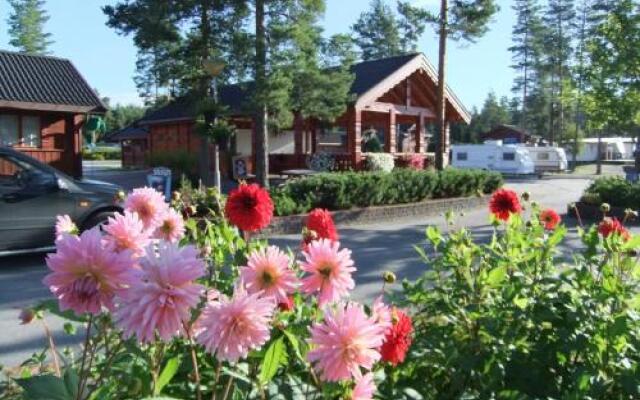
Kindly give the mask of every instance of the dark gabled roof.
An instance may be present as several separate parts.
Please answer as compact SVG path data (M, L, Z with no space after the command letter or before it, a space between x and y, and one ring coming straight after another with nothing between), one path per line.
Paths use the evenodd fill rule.
M123 140L140 139L146 138L148 134L148 129L144 127L137 125L137 122L120 129L109 133L105 139L105 141L110 142L119 142Z
M0 50L0 106L15 108L52 111L81 112L105 112L107 108L74 66L69 60L55 57L34 55L5 51Z
M405 64L415 58L420 53L411 53L403 55L380 59L360 62L355 64L351 67L351 71L355 76L350 91L357 96L364 94Z
M192 97L187 96L175 99L168 104L150 113L142 118L138 123L143 124L157 123L173 121L186 121L195 119L196 115L196 99ZM219 98L221 103L225 105L230 113L235 114L242 113L245 109L250 98L250 94L253 90L254 86L252 82L247 83L228 85L219 88Z
M354 78L350 91L356 98L370 90L407 63L416 58L421 53L412 53L403 55L356 63L351 68ZM139 123L145 124L184 120L191 120L195 118L195 111L194 102L188 98L180 98L144 117ZM246 107L254 87L253 82L229 85L221 87L219 94L221 103L227 106L232 113L241 113Z

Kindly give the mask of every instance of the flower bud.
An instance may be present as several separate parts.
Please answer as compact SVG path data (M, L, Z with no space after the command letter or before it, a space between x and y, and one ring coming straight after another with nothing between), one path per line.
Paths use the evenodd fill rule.
M123 190L119 190L116 194L116 200L121 202L125 200L126 198L126 194Z
M600 207L600 210L604 213L606 213L610 212L611 208L611 206L607 203L602 203Z
M625 210L625 217L628 219L634 219L638 217L638 212L633 210L629 208L628 208L626 209Z
M196 214L197 212L197 206L195 205L191 205L187 207L187 214L191 216Z
M393 272L389 271L385 271L383 274L383 279L385 283L390 284L394 283L396 280L396 276Z
M524 201L529 201L530 197L530 193L528 191L524 191L526 192L523 192L521 196Z
M19 315L20 323L22 325L26 325L30 323L35 317L35 313L32 309L28 308L24 308L26 309L22 309Z
M532 207L535 208L539 206L539 205L536 201L532 201L531 204Z
M212 246L210 245L206 245L202 247L201 252L202 257L207 257L211 255L212 253Z
M180 201L181 197L181 193L177 190L172 192L172 199L175 201Z

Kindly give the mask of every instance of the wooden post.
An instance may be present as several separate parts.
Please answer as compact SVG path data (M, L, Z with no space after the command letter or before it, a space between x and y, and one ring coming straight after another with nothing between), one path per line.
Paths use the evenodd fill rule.
M317 150L317 126L315 122L312 122L311 127L311 146L310 146L312 155L313 154L315 154Z
M415 152L421 154L425 153L424 127L424 114L420 113L417 118L415 138Z
M294 117L294 154L303 154L303 142L304 126L304 122L302 116L297 112Z
M352 114L351 125L352 134L351 135L351 146L353 168L358 170L362 159L362 148L361 150L362 139L361 135L362 131L362 111L359 109L354 109Z
M386 152L393 154L396 153L397 148L396 147L396 114L395 109L391 108L389 112L389 121L388 134L388 138L386 146Z
M251 123L251 156L253 171L251 172L255 173L256 163L256 159L257 155L256 148L257 143L256 142L256 125L254 120L252 120Z

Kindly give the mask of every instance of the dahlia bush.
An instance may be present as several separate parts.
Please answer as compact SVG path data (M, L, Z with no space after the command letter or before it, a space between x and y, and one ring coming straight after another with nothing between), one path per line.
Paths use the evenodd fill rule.
M322 209L313 210L301 235L302 247L292 250L279 249L258 238L255 233L269 225L273 215L273 204L268 193L257 185L242 185L230 193L225 203L207 210L205 219L189 217L203 214L189 202L189 197L174 192L172 204L165 204L161 195L149 188L134 189L123 202L124 212L109 219L104 226L80 233L67 215L58 218L56 250L45 259L50 271L43 281L56 299L20 312L21 323L45 322L45 310L69 319L65 328L70 333L82 328L83 344L79 350L60 350L47 327L48 348L25 363L16 381L22 388L21 398L32 399L133 399L148 398L201 399L332 398L366 400L374 398L377 385L386 378L385 366L400 364L411 342L411 323L407 313L387 303L381 278L382 295L370 306L349 299L355 284L352 274L357 270L350 251L342 246L330 213Z
M417 249L427 266L423 276L414 282L405 282L403 298L397 303L412 311L411 329L399 312L393 319L396 327L381 348L382 359L393 365L400 362L378 387L380 393L390 394L388 398L400 398L409 387L418 399L640 399L640 266L638 262L639 237L631 234L624 225L628 222L608 217L609 207L603 204L603 221L592 226L582 226L580 218L562 223L560 215L529 200L529 195L504 189L496 192L490 201L491 225L477 237L465 227L444 232L435 227L426 228L426 243ZM403 348L402 332L411 331L411 350L401 358L384 347L396 342L395 349ZM569 229L575 232L580 240L564 240ZM448 227L458 225L449 213Z

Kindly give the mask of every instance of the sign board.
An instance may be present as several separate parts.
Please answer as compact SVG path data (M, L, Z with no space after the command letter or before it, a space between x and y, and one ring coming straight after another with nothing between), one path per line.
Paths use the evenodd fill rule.
M147 175L147 185L163 194L165 198L165 201L169 202L171 198L171 178L172 174L170 169L162 167L158 167L153 169L151 174Z
M236 156L232 158L233 168L233 178L236 180L242 179L246 179L250 174L249 170L250 160L249 156Z

